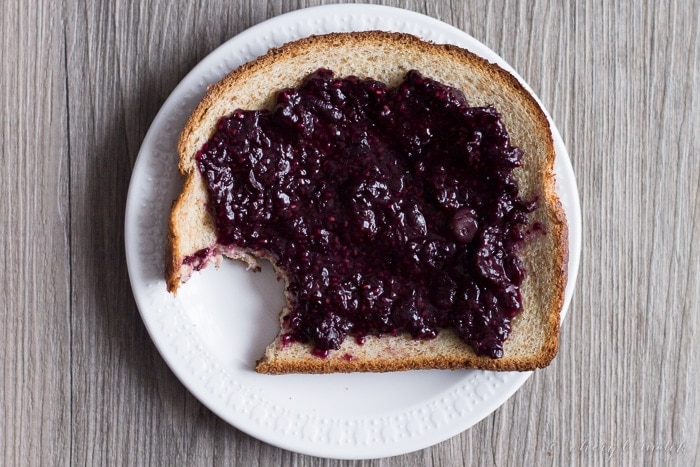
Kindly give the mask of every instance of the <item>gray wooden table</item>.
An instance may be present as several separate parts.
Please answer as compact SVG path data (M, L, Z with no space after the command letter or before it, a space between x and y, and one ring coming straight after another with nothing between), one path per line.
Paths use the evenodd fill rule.
M330 2L304 1L207 0L187 3L157 0L65 2L3 0L0 10L0 159L4 176L0 182L0 242L2 246L0 333L0 465L93 465L116 464L198 465L347 465L285 451L249 437L221 420L197 401L171 373L148 336L131 294L124 253L124 209L131 170L148 127L171 90L197 62L227 39L261 21L289 10ZM433 447L394 458L362 462L366 465L700 465L700 88L700 2L656 0L645 2L564 1L500 2L455 0L379 2L428 14L464 30L496 51L524 77L549 109L569 149L579 185L583 212L583 251L577 290L562 329L560 354L549 368L537 372L505 405L471 429Z

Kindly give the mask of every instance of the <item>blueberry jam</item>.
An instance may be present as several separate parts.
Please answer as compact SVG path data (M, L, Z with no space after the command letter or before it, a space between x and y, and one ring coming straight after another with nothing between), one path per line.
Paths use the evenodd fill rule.
M321 69L308 76L298 88L279 91L273 111L238 111L220 120L217 131L197 155L198 167L206 180L220 245L231 245L271 256L288 277L288 290L296 297L295 310L286 316L284 340L311 343L315 355L324 356L350 335L360 344L367 335L395 335L406 331L415 339L433 339L441 329L451 328L479 354L500 358L514 318L521 310L520 286L526 272L516 253L525 236L526 215L535 208L535 202L522 200L512 170L520 165L522 151L510 145L505 127L494 107L469 107L463 93L411 71L395 89L371 79L335 78L332 71Z

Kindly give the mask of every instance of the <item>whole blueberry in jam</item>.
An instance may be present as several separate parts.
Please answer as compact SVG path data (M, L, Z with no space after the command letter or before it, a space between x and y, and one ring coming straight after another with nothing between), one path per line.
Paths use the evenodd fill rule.
M273 110L238 110L220 120L216 132L197 155L199 169L206 180L219 243L270 255L288 276L288 290L295 296L294 310L285 319L285 340L311 343L316 355L324 356L351 335L360 343L368 335L408 333L416 339L432 339L443 329L452 329L479 354L499 358L510 331L510 322L521 310L520 286L526 273L516 254L524 236L527 215L536 205L520 198L512 170L520 165L522 150L510 145L505 127L494 107L469 107L464 94L411 70L395 89L371 79L336 78L330 70L320 69L306 78L298 88L279 91Z

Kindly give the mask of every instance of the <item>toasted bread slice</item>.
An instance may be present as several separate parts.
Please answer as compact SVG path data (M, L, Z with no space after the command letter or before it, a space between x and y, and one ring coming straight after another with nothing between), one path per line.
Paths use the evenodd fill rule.
M373 78L392 86L398 84L409 70L414 69L426 76L463 91L472 106L493 105L500 113L513 145L523 149L522 166L515 171L523 199L539 198L538 208L529 217L530 223L542 226L545 235L532 235L518 253L528 271L521 288L523 311L512 321L512 331L504 346L504 357L496 359L479 355L451 331L445 329L433 340L415 340L408 336L367 336L363 345L346 338L341 348L322 359L313 355L308 344L283 343L282 332L269 346L256 368L258 372L275 374L295 372L318 373L366 371L388 371L437 368L476 368L494 370L531 370L548 365L557 352L560 314L564 298L568 249L566 219L554 189L554 146L547 118L535 100L514 77L499 67L463 49L449 45L436 45L405 34L372 31L313 36L290 43L238 68L210 88L187 122L179 141L179 170L185 178L184 189L172 207L167 243L166 278L168 290L174 293L193 271L220 261L223 256L243 260L255 267L257 259L248 252L219 245L213 221L207 209L207 190L195 162L196 153L212 135L220 118L238 109L261 109L270 107L277 90L297 86L304 77L319 68L331 69L339 77L352 75ZM287 292L288 305L293 306L294 298ZM280 319L291 310L288 306L281 313Z

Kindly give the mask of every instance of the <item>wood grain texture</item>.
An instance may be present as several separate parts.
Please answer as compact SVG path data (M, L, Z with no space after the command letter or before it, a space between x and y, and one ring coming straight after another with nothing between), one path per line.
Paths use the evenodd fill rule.
M0 125L0 163L5 175L0 186L0 234L2 249L2 267L0 319L0 362L2 385L0 396L0 462L10 459L15 464L68 462L71 442L70 425L71 380L70 273L69 267L70 206L68 181L69 151L67 133L65 58L63 51L60 10L50 2L43 2L32 9L11 8L3 12L0 33L1 66L0 73L0 107L4 110Z
M700 37L700 1L653 1L648 2L374 1L422 12L461 28L496 51L528 81L553 116L569 149L582 199L584 230L583 253L576 293L563 327L560 354L549 368L537 372L505 405L473 428L432 448L392 458L354 463L307 457L270 446L232 428L199 403L170 372L147 335L131 295L123 248L124 207L131 169L150 123L173 88L206 54L237 33L272 16L303 7L335 2L303 1L207 0L191 4L154 0L74 2L4 1L0 21L0 159L5 175L0 183L0 233L2 240L1 317L0 465L102 465L106 464L339 466L344 465L700 465L700 358Z

